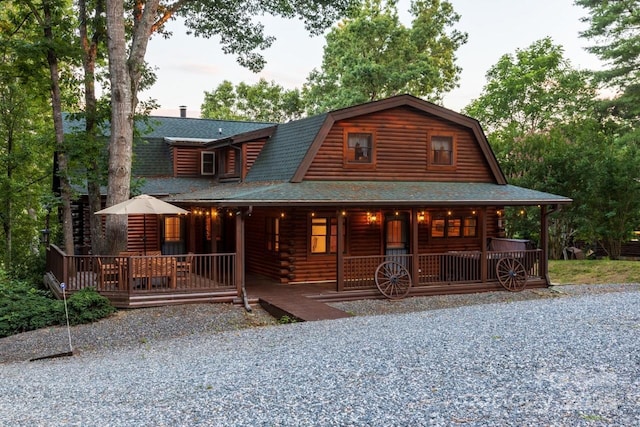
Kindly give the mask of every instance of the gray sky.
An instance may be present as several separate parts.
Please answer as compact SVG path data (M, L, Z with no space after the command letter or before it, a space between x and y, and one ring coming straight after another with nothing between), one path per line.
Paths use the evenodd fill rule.
M154 115L179 116L179 105L187 105L189 117L198 117L205 91L212 91L225 79L237 84L243 81L250 84L257 82L261 77L287 88L302 87L310 71L321 66L324 42L324 36L310 37L299 21L263 18L267 33L274 35L277 39L271 48L263 52L268 64L261 73L255 74L237 65L235 57L223 54L216 39L202 39L184 35L184 27L175 21L168 27L174 34L171 39L166 40L156 36L150 42L146 60L157 69L158 80L152 89L141 93L141 99L154 98L162 105ZM444 107L459 111L480 94L485 83L485 73L502 55L526 48L535 41L548 36L565 48L565 55L577 69L598 69L601 63L584 49L591 41L579 37L579 32L587 28L579 19L587 14L583 9L573 4L573 0L450 0L454 8L462 17L455 28L468 33L468 42L457 51L458 64L462 69L458 88L444 97ZM399 10L403 23L410 26L409 0L399 0Z

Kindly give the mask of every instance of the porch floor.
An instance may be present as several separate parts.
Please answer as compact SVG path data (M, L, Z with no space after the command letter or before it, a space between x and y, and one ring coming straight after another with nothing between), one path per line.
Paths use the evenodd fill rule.
M328 320L351 317L351 315L315 299L310 296L331 292L335 288L335 284L312 284L284 285L264 277L248 275L246 282L247 294L250 299L257 298L260 305L273 316L279 319L286 317L296 321L309 321Z

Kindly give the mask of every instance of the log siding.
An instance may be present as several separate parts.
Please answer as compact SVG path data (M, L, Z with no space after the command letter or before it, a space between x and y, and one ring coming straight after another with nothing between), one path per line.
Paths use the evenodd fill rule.
M405 181L482 182L494 182L493 174L480 149L472 131L459 125L445 121L407 107L400 107L391 110L373 113L355 118L336 122L330 131L305 174L304 180L367 180L376 181L401 180ZM353 168L351 164L345 168L344 153L346 129L365 129L375 132L375 148L376 152L374 168ZM455 140L455 167L429 167L429 137L434 135L453 136Z

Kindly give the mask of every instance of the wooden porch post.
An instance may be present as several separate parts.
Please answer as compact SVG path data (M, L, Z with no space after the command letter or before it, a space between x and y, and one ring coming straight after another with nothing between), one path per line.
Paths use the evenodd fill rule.
M542 250L542 255L540 261L541 276L544 277L547 286L549 286L551 282L548 273L548 217L547 206L543 204L540 208L540 222L541 226L540 235L540 246Z
M342 292L344 289L344 242L342 238L344 231L344 221L341 210L337 210L337 232L336 265L336 283L338 292Z
M419 284L419 245L418 238L419 234L417 217L418 213L416 209L412 207L411 212L411 230L410 249L412 256L412 270L411 275L413 280L412 286L415 286Z
M195 252L195 241L196 237L195 230L195 216L192 212L192 214L187 215L188 226L187 228L188 232L187 247L187 252Z
M479 211L480 234L481 240L481 258L480 266L481 282L486 284L488 275L488 265L487 236L487 207L481 207Z
M245 262L245 244L244 237L245 233L244 226L244 217L242 212L239 208L236 212L236 227L235 234L236 246L235 269L236 288L238 295L241 295L244 287L245 276L244 272Z

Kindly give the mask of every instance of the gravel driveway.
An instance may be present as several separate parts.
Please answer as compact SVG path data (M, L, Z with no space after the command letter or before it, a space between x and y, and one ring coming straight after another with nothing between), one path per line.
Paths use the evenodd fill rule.
M49 426L65 425L108 426L351 426L502 425L525 426L556 425L640 425L640 293L635 286L616 292L593 293L569 298L543 298L334 320L215 332L199 331L174 339L154 339L129 347L83 351L74 357L0 364L0 425Z

